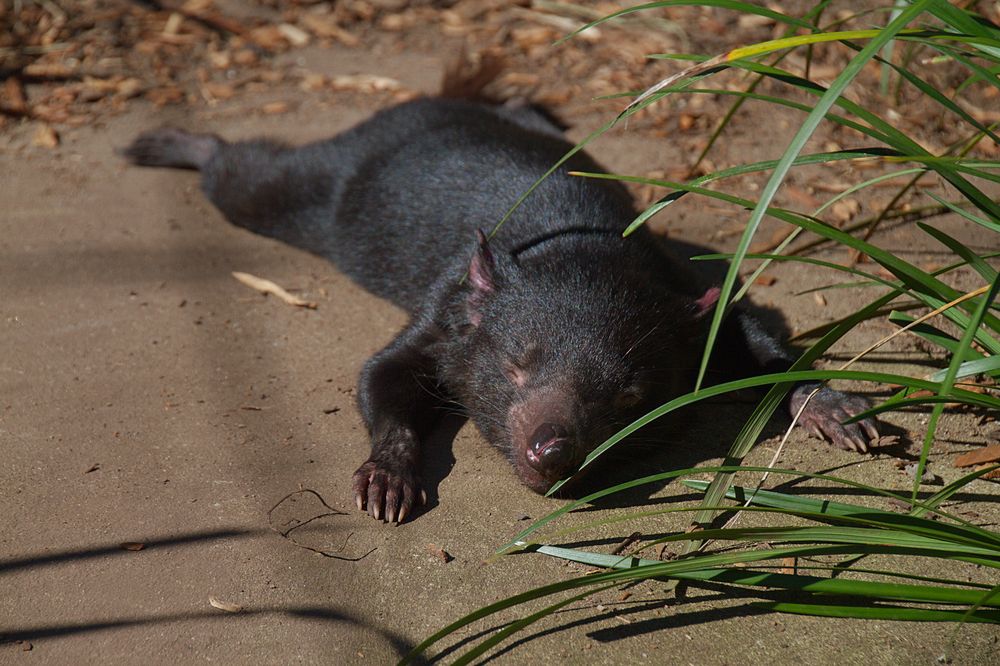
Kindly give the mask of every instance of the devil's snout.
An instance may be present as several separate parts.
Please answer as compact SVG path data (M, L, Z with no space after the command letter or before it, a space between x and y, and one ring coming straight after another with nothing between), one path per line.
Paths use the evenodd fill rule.
M531 437L526 457L530 465L547 476L560 475L574 464L574 446L571 438L566 428L559 424L553 423L544 423L536 429Z

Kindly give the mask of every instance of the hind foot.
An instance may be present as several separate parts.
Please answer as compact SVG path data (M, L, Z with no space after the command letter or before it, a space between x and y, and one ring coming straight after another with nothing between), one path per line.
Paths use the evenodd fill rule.
M145 132L138 136L122 153L131 163L142 166L167 167L193 169L201 169L208 163L224 143L219 137L209 134L196 134L173 128L166 127Z
M843 422L871 407L870 401L863 397L838 391L825 387L819 388L819 384L803 384L794 388L790 400L790 412L793 417L797 414L803 402L815 389L820 388L802 412L798 423L811 433L830 442L839 448L866 454L869 450L869 444L877 440L879 436L877 421L871 417L849 424Z

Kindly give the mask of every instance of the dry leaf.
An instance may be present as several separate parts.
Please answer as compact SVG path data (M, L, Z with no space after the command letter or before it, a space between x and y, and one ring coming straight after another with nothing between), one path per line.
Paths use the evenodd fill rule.
M212 595L208 599L210 605L216 608L229 613L239 613L244 609L241 605L229 602L222 601Z
M51 149L56 148L59 144L59 135L49 124L42 124L37 127L32 140L33 145Z
M303 27L311 32L316 36L320 38L332 38L350 47L356 46L360 43L360 39L338 25L335 19L331 16L307 13L299 18L299 22Z
M498 85L504 86L521 87L532 87L536 86L540 83L541 79L538 74L523 72L507 72L500 76L498 80Z
M250 30L248 35L251 40L260 47L269 51L281 51L287 48L289 41L283 33L279 26L271 25L266 25Z
M219 82L205 82L202 87L204 92L210 97L223 100L228 99L234 96L236 91L233 85Z
M142 92L143 88L142 82L136 78L127 78L116 83L116 94L117 94L125 98L131 98L136 96Z
M417 18L413 12L403 12L401 13L393 13L383 16L378 25L381 29L392 32L398 32L415 25Z
M62 63L54 62L40 62L36 61L25 66L22 71L23 75L34 79L62 79L71 78L74 73L74 69Z
M145 96L149 101L158 106L163 106L168 104L177 103L184 99L184 93L178 86L162 86L147 91Z
M741 29L749 29L769 26L774 24L775 20L767 16L763 16L754 14L740 14L738 18L738 24Z
M796 204L809 209L815 209L820 206L820 202L806 190L791 184L785 184L782 190L783 194Z
M359 74L357 75L347 75L335 76L331 78L330 84L333 89L348 90L353 90L363 92L368 92L398 90L403 86L398 80L387 77L367 74Z
M290 305L312 309L317 309L317 303L306 301L290 294L284 289L272 281L261 278L242 272L232 272L233 277L248 286L265 294L272 294Z
M11 77L6 80L3 86L3 92L1 97L3 101L0 105L6 112L17 115L26 115L28 112L27 100L24 91L23 85L19 79L15 77Z
M310 37L308 33L294 25L286 23L282 23L277 27L281 34L292 46L299 47L303 46L309 43Z
M825 296L819 292L813 292L813 298L817 305L822 307L826 307L827 303Z
M434 544L428 544L428 549L431 554L435 557L439 559L444 563L448 563L454 559L448 552L438 547Z
M327 84L327 80L324 75L316 73L309 73L304 75L299 85L300 89L304 91L311 92L317 91L323 89Z
M848 198L836 202L832 207L832 214L835 221L839 223L847 222L860 212L860 204L856 199Z
M269 115L276 115L288 112L290 110L290 106L287 102L281 101L276 101L274 102L266 103L261 108L262 112Z
M246 48L234 52L232 55L232 59L236 64L244 66L252 65L256 63L258 59L257 54L252 49Z
M990 463L1000 462L1000 444L993 444L976 450L965 453L955 458L953 465L959 468L985 464Z
M776 283L777 279L775 276L767 274L761 274L754 280L754 284L765 286L771 286Z
M519 48L526 51L532 47L544 45L551 45L560 35L551 28L543 26L531 26L512 30L510 38L516 43Z
M768 253L772 251L786 239L791 232L786 226L773 231L769 239L752 244L749 249L749 253L754 254L759 254ZM742 232L741 227L737 233Z
M979 479L989 480L1000 479L1000 469L995 469L991 471L984 474L980 475ZM985 468L991 467L993 465L985 465L983 466L977 467L975 471L978 471Z
M174 12L168 18L162 31L163 35L177 35L184 20L184 16L180 13Z

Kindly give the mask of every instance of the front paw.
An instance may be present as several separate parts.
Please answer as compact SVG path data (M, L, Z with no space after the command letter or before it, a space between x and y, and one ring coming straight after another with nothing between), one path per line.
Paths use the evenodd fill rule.
M389 462L371 458L354 473L352 483L356 504L359 510L367 510L368 514L377 520L384 518L389 522L401 523L412 511L417 499L422 504L426 504L426 493L420 489L420 482L410 464L396 461Z
M815 384L799 385L793 390L790 401L790 411L793 418L797 414L803 403L816 388L820 389L811 399L799 418L798 423L811 433L830 442L841 449L864 453L868 452L870 443L878 439L879 435L876 420L871 417L849 424L843 422L871 407L870 401L863 397L838 391Z

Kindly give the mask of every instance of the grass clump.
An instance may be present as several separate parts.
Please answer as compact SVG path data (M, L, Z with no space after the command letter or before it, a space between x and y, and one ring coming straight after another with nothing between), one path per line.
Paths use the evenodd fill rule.
M947 267L925 270L879 247L872 234L890 219L953 213L978 226L986 247L1000 248L1000 204L988 193L1000 180L1000 162L970 156L983 139L1000 144L996 129L965 109L964 97L989 88L1000 90L1000 28L972 12L942 0L913 0L826 22L827 1L819 2L801 18L741 2L718 0L710 2L652 2L623 10L585 26L582 30L625 15L681 5L706 6L766 17L787 28L785 36L712 55L652 54L691 64L632 98L621 114L578 145L575 150L640 110L674 95L718 95L734 99L691 169L695 172L747 100L802 112L804 118L780 157L707 173L683 182L640 177L578 174L582 177L611 178L662 188L665 193L633 222L630 232L683 197L703 197L750 211L734 252L704 259L730 259L694 391L657 408L599 446L582 465L589 465L626 436L670 412L703 399L741 388L770 387L718 467L669 471L611 487L564 506L528 527L498 552L530 551L599 568L598 572L523 592L467 615L427 639L403 660L412 660L460 628L504 610L550 597L557 599L473 643L455 663L469 663L520 630L575 601L602 590L641 580L764 588L795 592L795 600L760 602L771 611L822 616L892 620L1000 623L1000 585L922 575L904 567L900 558L926 558L1000 570L1000 535L942 509L943 503L998 466L980 468L928 495L917 492L945 408L954 405L1000 410L995 380L1000 373L1000 322L996 302L1000 277L989 261L997 253L981 254L925 221L916 222L915 233L924 233L952 256ZM899 387L895 394L862 416L917 406L930 410L912 490L902 495L834 476L740 465L793 384L804 380L851 380ZM703 388L701 383L724 313L771 261L798 261L845 274L847 281L834 286L865 285L875 294L869 303L843 319L812 332L814 341L789 371ZM553 533L550 538L635 518L689 512L696 530L666 532L625 556L547 545L535 537L575 508L636 487L675 479L704 495L701 504L624 514L580 528ZM949 362L929 378L848 369L812 370L812 363L861 322L879 316L939 347ZM873 62L883 69L883 96L899 98L903 90L954 123L959 139L936 155L876 110L844 97L849 85ZM885 170L836 194L813 211L802 212L776 206L773 201L791 171L797 167L879 161ZM744 472L813 480L909 507L905 512L735 485L733 475ZM823 221L820 216L840 199L887 182L900 183L889 205L854 227L838 228ZM805 154L806 144L825 122L863 135L867 147ZM847 53L847 62L828 85L809 77L808 62L819 45ZM834 243L879 265L878 272L801 255L818 242ZM904 211L897 206L929 173L947 185L948 197L929 193L926 206ZM785 221L792 230L768 252L749 251L764 218ZM757 199L751 199L712 187L751 172L769 175ZM920 63L943 63L961 72L962 82L947 94L928 82ZM701 87L725 69L745 72L748 81L741 90ZM770 526L739 527L716 520L722 512L770 516ZM649 557L660 544L684 543L683 555L669 562ZM976 276L978 287L958 290L945 280L959 268ZM792 52L806 55L806 73L781 66ZM747 259L762 263L738 290L737 276ZM711 482L685 478L709 472ZM780 94L760 93L765 81ZM920 318L907 313L922 308Z

